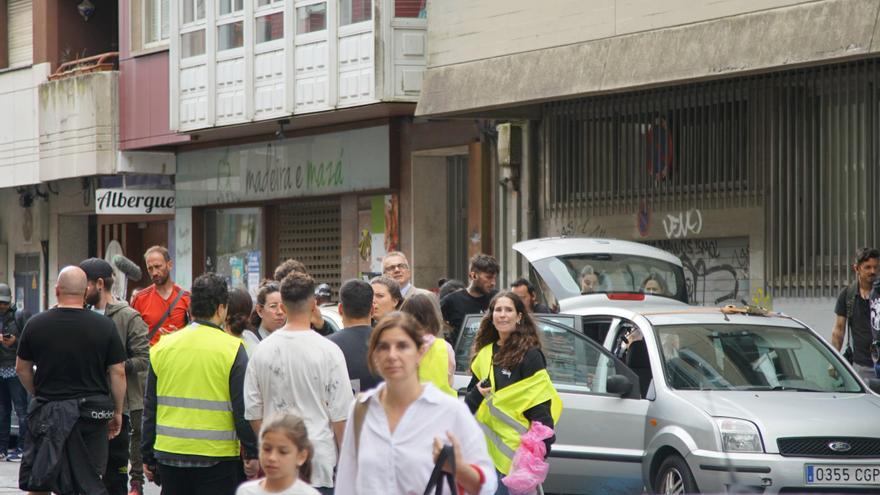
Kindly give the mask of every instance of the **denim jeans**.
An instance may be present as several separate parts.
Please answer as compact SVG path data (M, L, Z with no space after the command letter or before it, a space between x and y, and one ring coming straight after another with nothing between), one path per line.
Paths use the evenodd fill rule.
M17 376L9 378L0 378L0 452L5 454L9 446L11 423L11 414L13 407L18 418L19 430L18 438L19 442L18 447L24 451L24 442L27 432L27 417L28 395Z

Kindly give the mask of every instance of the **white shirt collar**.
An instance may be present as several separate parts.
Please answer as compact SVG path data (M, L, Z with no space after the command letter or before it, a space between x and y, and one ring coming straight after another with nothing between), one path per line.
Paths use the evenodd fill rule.
M424 400L431 403L439 403L444 398L445 394L438 389L431 383L423 383L423 391L417 400L418 401ZM378 402L378 395L381 390L386 387L386 383L382 381L376 388L360 393L357 398L358 402L364 403L375 396Z
M412 283L410 282L401 288L401 294L405 296L406 296L413 287Z

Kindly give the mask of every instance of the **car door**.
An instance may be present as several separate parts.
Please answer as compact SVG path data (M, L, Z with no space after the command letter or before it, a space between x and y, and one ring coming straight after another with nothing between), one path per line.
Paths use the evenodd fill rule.
M636 376L608 351L576 329L562 323L567 315L554 315L553 318L537 318L548 371L563 403L563 410L559 423L556 427L556 440L549 457L550 471L543 490L548 493L587 494L621 494L640 493L644 484L641 478L641 461L644 454L644 434L648 401L639 398ZM479 319L467 317L463 325L456 347L456 388L466 387L470 380L469 364L473 339L479 326ZM607 379L614 375L623 375L633 383L632 391L622 397L606 392Z

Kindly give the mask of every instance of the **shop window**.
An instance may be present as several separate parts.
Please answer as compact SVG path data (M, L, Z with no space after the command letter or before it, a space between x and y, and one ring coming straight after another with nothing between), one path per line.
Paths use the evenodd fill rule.
M283 12L278 12L256 18L256 43L263 43L283 38L284 33L283 26Z
M340 25L347 25L372 20L372 0L340 0Z
M416 18L423 18L427 17L427 0L395 0L395 17Z
M242 47L243 45L243 21L239 21L218 26L218 51L227 50Z
M210 209L206 211L205 226L205 269L225 277L230 288L244 288L254 295L258 288L264 268L262 218L261 208L231 208L229 209Z
M187 58L202 55L205 53L205 32L203 29L182 34L181 37L181 50L182 58Z
M302 34L307 33L321 31L326 29L326 3L320 3L297 8L297 32Z

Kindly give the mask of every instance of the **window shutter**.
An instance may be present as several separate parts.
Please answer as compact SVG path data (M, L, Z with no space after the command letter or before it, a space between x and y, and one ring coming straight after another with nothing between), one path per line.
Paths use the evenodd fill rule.
M28 65L32 64L33 58L33 27L32 0L8 0L9 44L9 67L15 66Z

